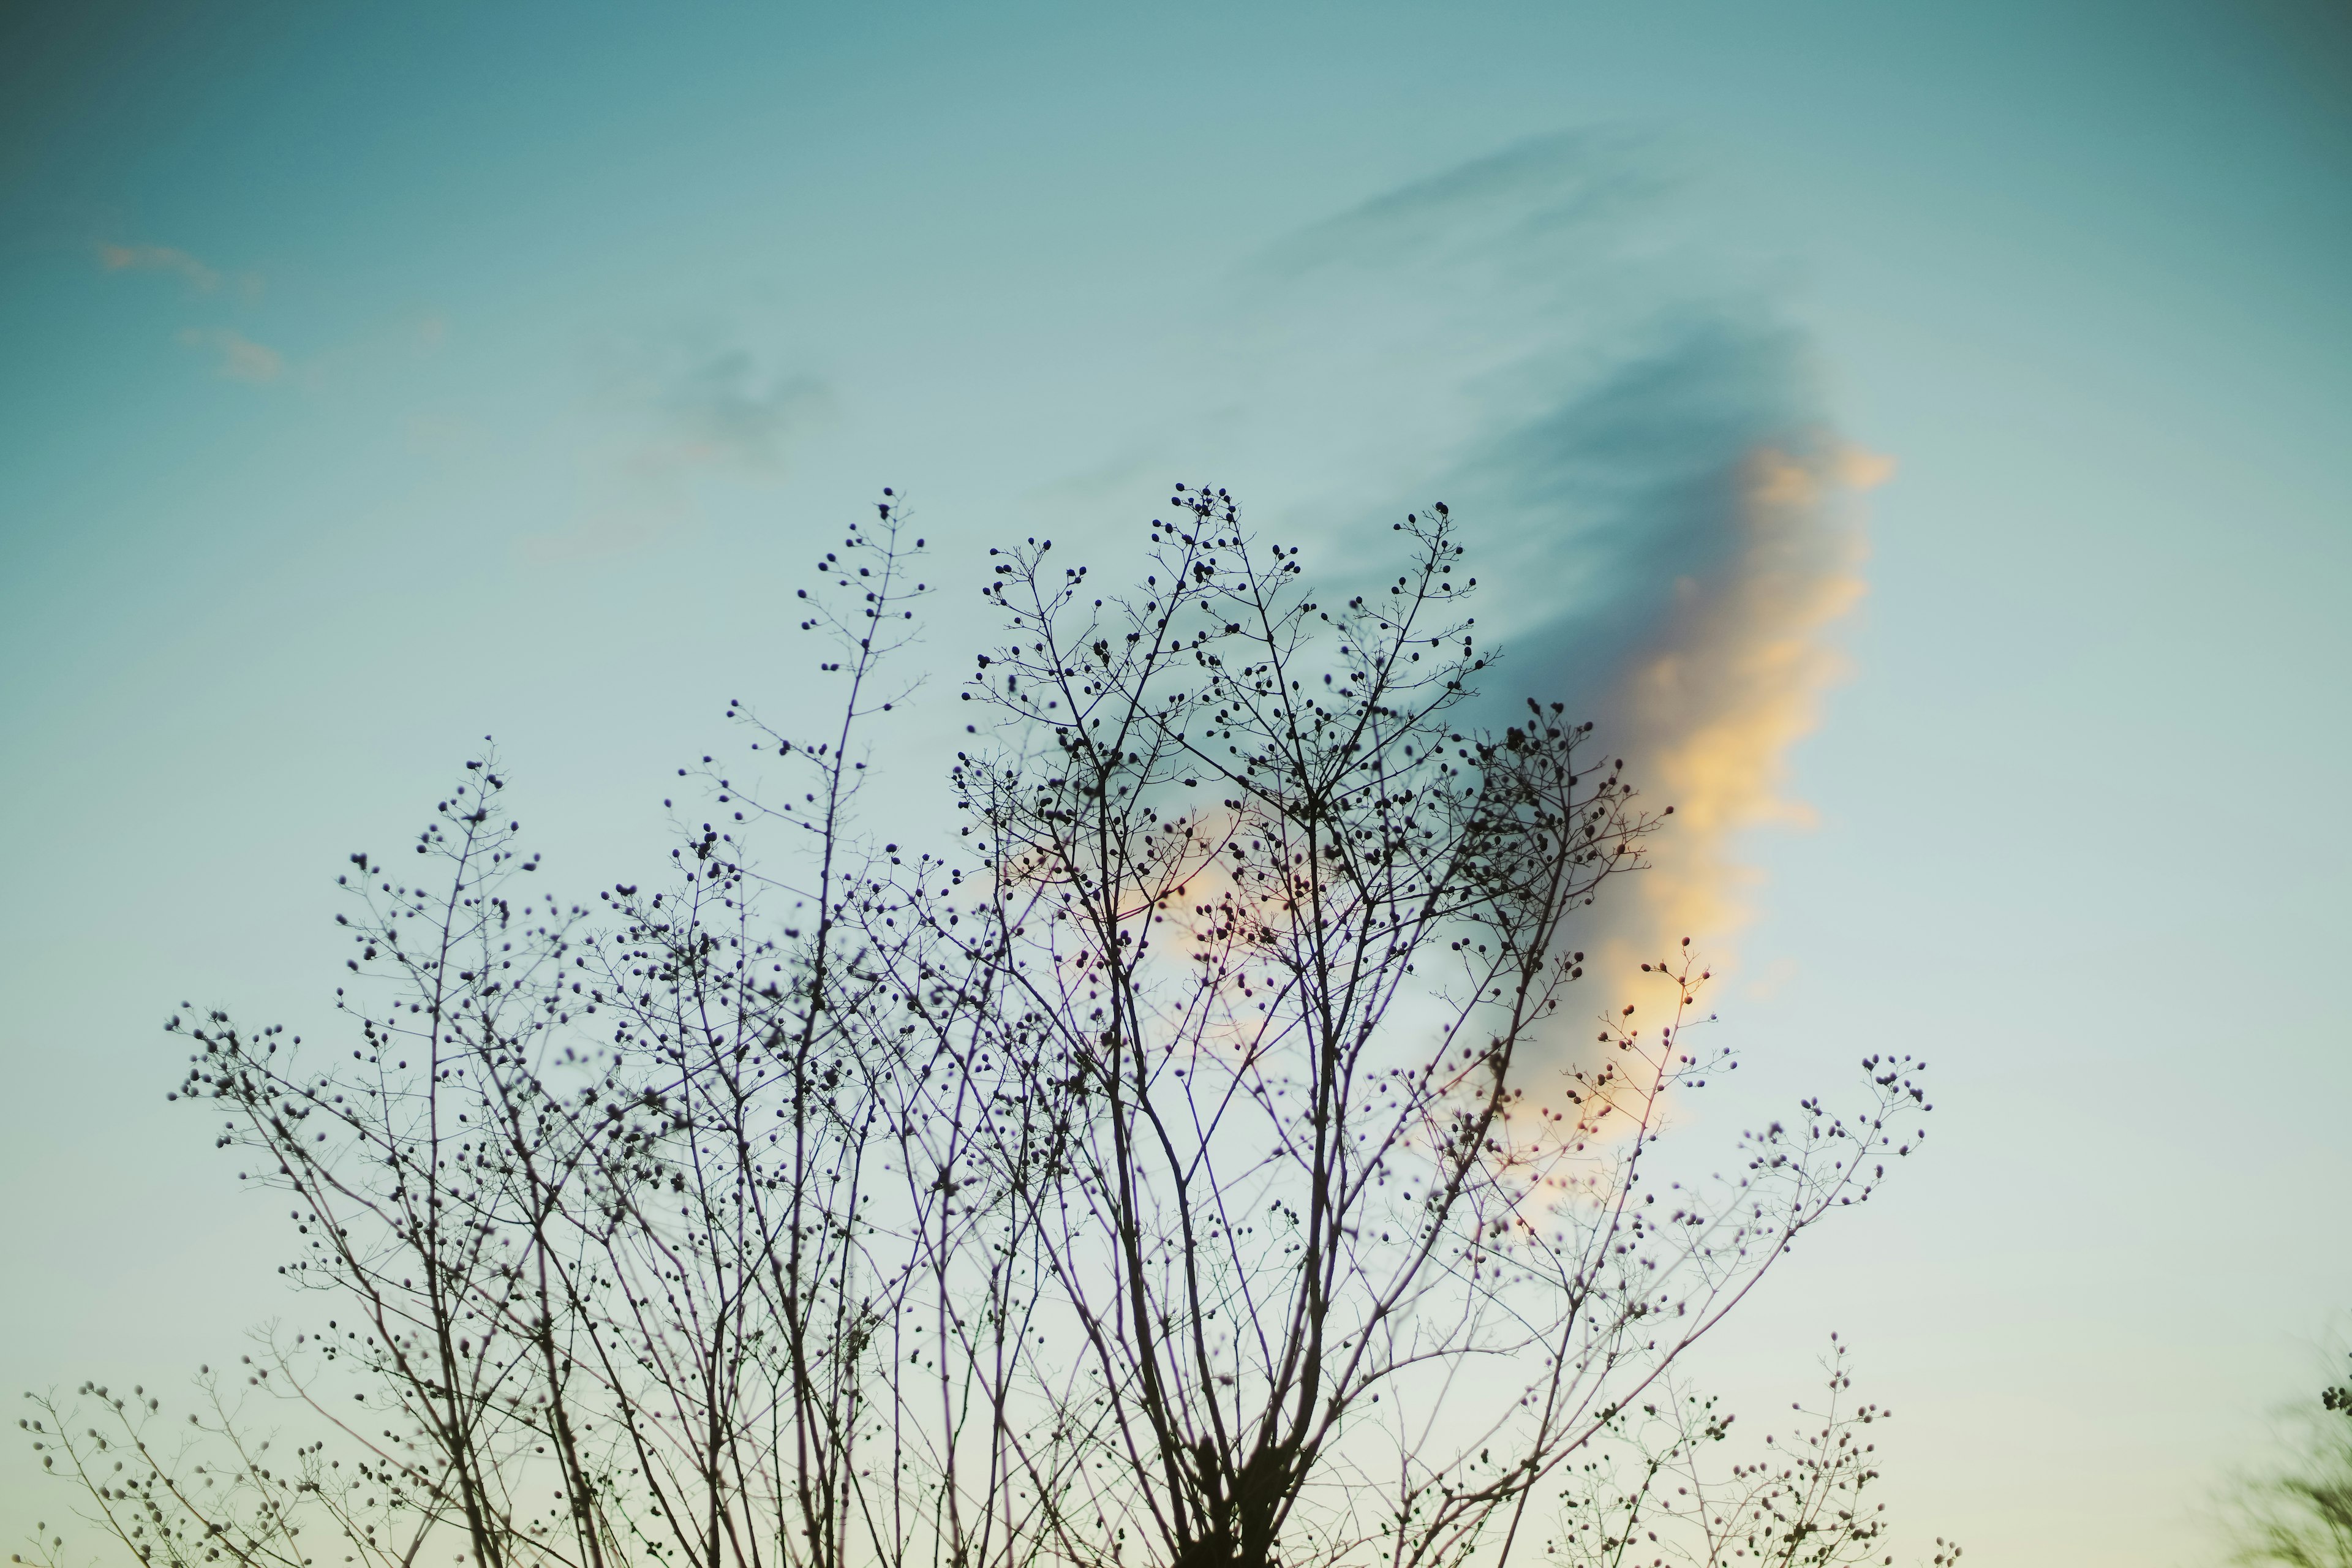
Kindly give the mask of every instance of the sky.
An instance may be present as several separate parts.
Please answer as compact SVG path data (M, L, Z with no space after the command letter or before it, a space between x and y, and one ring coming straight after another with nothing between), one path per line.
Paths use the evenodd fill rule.
M278 1233L216 1163L158 1026L184 998L294 1021L327 1009L335 867L410 834L469 749L494 732L552 870L583 894L662 852L666 779L726 738L730 699L783 717L824 700L786 603L808 556L890 484L929 529L942 587L919 661L933 683L885 747L877 811L939 810L944 692L990 632L975 595L988 542L1036 533L1115 574L1175 479L1221 485L1335 583L1378 581L1394 514L1444 499L1464 521L1507 680L1575 700L1686 826L1609 928L1622 948L1694 931L1726 972L1713 1003L1748 1062L1726 1119L1831 1085L1872 1050L1927 1057L1937 1100L1927 1146L1864 1215L1802 1247L1702 1369L1739 1409L1799 1396L1831 1328L1886 1405L1885 1489L1910 1540L1957 1535L1976 1561L2029 1566L2209 1563L2213 1489L2263 1449L2271 1411L2315 1389L2352 1302L2352 1007L2332 980L2352 939L2347 569L2352 567L2352 13L2299 2L1454 4L292 6L6 5L0 19L0 980L9 1135L0 1142L0 1384L176 1378L296 1303L274 1290ZM58 1512L29 1460L0 1468L0 1534Z

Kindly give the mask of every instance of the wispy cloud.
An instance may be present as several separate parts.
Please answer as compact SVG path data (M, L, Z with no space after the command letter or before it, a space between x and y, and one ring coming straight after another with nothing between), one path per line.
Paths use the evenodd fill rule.
M1618 962L1654 958L1688 934L1725 959L1755 893L1739 846L1747 829L1806 820L1787 783L1790 748L1819 721L1822 695L1842 669L1832 628L1863 595L1865 536L1858 497L1888 469L1833 433L1804 339L1772 309L1769 294L1720 263L1723 237L1685 195L1682 160L1634 136L1576 135L1532 141L1378 196L1273 247L1239 282L1214 366L1216 411L1197 422L1178 470L1235 476L1245 498L1271 491L1284 532L1322 532L1335 560L1361 562L1360 531L1391 510L1444 498L1472 531L1482 642L1507 649L1479 699L1501 723L1529 697L1569 702L1654 806L1676 808L1651 846L1652 868L1610 889L1573 943Z
M223 378L255 384L267 384L280 380L288 372L288 363L281 352L248 338L231 328L188 328L177 334L179 342L189 347L211 351L217 355L216 370Z
M1663 954L1687 934L1720 955L1750 912L1753 879L1738 851L1746 829L1809 820L1787 785L1790 749L1819 722L1822 695L1843 668L1829 630L1863 596L1865 539L1858 495L1888 471L1831 430L1803 339L1752 292L1714 273L1671 229L1673 174L1639 142L1580 137L1532 142L1379 199L1302 238L1291 264L1304 274L1351 268L1432 300L1435 339L1424 350L1453 394L1451 453L1435 453L1430 489L1475 520L1486 549L1492 615L1507 651L1484 696L1501 713L1530 696L1570 701L1654 806L1673 805L1675 816L1650 844L1651 868L1615 889L1578 945L1598 948L1607 971Z
M100 242L94 248L99 266L107 272L161 272L183 278L196 291L211 293L232 282L248 298L257 297L263 285L260 276L250 272L229 274L210 265L187 251L166 246Z
M655 404L674 442L671 454L681 462L774 468L810 422L830 409L830 396L823 383L804 374L762 374L751 353L738 348L698 357L676 371Z
M1866 538L1858 498L1889 470L1836 437L1817 403L1803 342L1755 311L1681 300L1595 365L1556 365L1516 378L1524 414L1474 445L1442 484L1493 536L1507 658L1489 678L1487 698L1505 708L1528 696L1566 700L1598 726L1596 736L1655 806L1673 805L1675 817L1650 842L1650 868L1615 890L1579 944L1600 949L1611 967L1663 955L1684 935L1706 942L1719 958L1751 910L1753 883L1738 848L1746 829L1809 820L1786 786L1790 749L1818 722L1822 695L1843 668L1830 629L1863 595Z
M211 294L231 281L236 283L248 299L258 295L261 281L257 274L227 274L184 250L167 246L100 242L93 247L99 266L108 273L148 272L180 277L194 291ZM287 358L278 351L228 327L189 327L176 333L178 342L215 354L216 372L225 378L253 384L266 384L282 380L289 371Z
M200 290L210 291L220 286L222 274L185 251L168 247L100 243L96 249L100 266L107 271L162 271L180 275Z
M650 348L641 347L607 369L604 400L607 428L583 468L583 490L589 499L576 520L562 529L528 536L520 545L526 561L541 563L592 559L633 552L690 532L695 521L698 481L724 473L756 480L780 477L795 445L834 409L830 389L808 373L763 368L757 354L740 347L711 348L674 340Z

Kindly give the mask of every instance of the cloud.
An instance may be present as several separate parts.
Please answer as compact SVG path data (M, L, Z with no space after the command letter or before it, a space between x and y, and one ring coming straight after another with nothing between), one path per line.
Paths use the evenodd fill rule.
M1694 936L1720 965L1751 910L1755 888L1738 847L1748 829L1810 820L1787 786L1790 750L1819 723L1822 694L1844 668L1830 630L1864 595L1866 540L1858 497L1889 470L1832 431L1804 341L1755 290L1706 265L1706 237L1680 240L1661 213L1678 184L1638 142L1560 137L1517 148L1370 203L1315 235L1327 273L1341 255L1454 296L1441 316L1459 382L1456 448L1432 488L1476 522L1504 657L1483 696L1497 718L1531 696L1570 702L1650 801L1675 814L1649 844L1650 868L1611 890L1576 944L1595 949L1612 975Z
M216 352L218 374L226 378L255 384L275 383L287 374L289 366L284 354L230 328L191 328L181 331L176 337L183 345ZM99 242L94 250L100 268L107 272L160 272L180 276L194 290L211 294L231 278L186 251L169 247ZM258 294L262 282L257 275L247 273L235 278L248 299Z
M180 342L190 347L214 350L218 355L217 373L225 378L255 384L266 384L278 381L287 373L288 362L278 351L247 338L231 328L199 329L190 327L176 334Z
M1757 891L1739 848L1748 829L1807 820L1787 784L1790 748L1820 721L1822 696L1843 668L1832 629L1863 595L1866 538L1858 498L1887 470L1835 434L1804 337L1775 309L1771 293L1724 259L1738 240L1705 207L1687 157L1641 137L1605 132L1540 138L1404 185L1297 232L1246 268L1229 295L1196 416L1170 470L1228 482L1286 538L1321 538L1325 560L1371 577L1384 567L1362 548L1391 513L1443 498L1464 523L1485 592L1477 605L1480 641L1506 654L1484 677L1480 719L1504 724L1529 697L1567 702L1654 807L1676 808L1650 847L1651 868L1610 888L1571 942L1615 966L1657 957L1687 933L1722 967Z
M188 252L171 247L100 242L94 248L100 268L107 272L146 271L170 273L183 278L195 290L210 294L233 280L247 299L258 298L264 284L259 274L248 272L231 275L215 268Z
M96 249L100 266L109 272L139 270L173 272L186 279L194 288L208 292L219 287L223 275L187 252L167 247L100 243Z
M698 358L675 372L655 404L675 444L671 452L677 461L773 468L811 420L830 409L830 397L824 384L811 375L781 374L762 376L751 353L736 348Z
M1657 222L1660 203L1684 182L1675 161L1655 140L1623 132L1586 131L1536 137L1396 188L1312 225L1269 248L1249 272L1281 287L1307 278L1351 273L1384 279L1442 274L1456 288L1476 274L1503 286L1523 307L1529 301L1524 284L1541 279L1528 265L1561 239L1580 249L1575 267L1587 273L1604 249L1623 244ZM1483 314L1493 299L1465 296L1460 302Z
M1646 553L1628 596L1653 598L1640 624L1612 616L1593 616L1616 635L1602 642L1581 617L1568 617L1549 639L1522 633L1522 670L1582 683L1604 748L1627 758L1633 776L1654 805L1672 805L1675 816L1649 844L1649 868L1620 889L1598 939L1605 973L1667 954L1685 935L1703 942L1719 964L1730 940L1749 917L1753 879L1738 858L1739 835L1760 825L1809 825L1811 814L1787 794L1788 752L1820 722L1822 695L1845 668L1827 632L1864 595L1865 541L1856 498L1885 474L1886 465L1822 432L1793 441L1760 441L1730 457L1701 513L1686 574L1664 552ZM1662 595L1639 591L1664 584Z
M1675 817L1650 841L1650 868L1613 889L1579 945L1599 949L1605 973L1664 953L1687 934L1721 958L1749 912L1754 887L1738 849L1747 829L1808 821L1786 785L1790 748L1819 722L1822 696L1843 668L1829 631L1863 596L1866 540L1858 497L1889 469L1837 437L1816 401L1803 341L1755 310L1684 300L1664 307L1599 363L1535 364L1511 380L1527 413L1473 445L1442 483L1458 510L1483 524L1506 657L1487 679L1486 697L1498 715L1529 696L1569 702L1655 807L1673 805Z
M566 526L525 537L519 545L525 561L539 564L594 559L633 552L691 533L697 523L698 481L717 473L771 478L782 473L792 449L835 405L825 383L803 372L763 371L756 355L740 347L711 349L674 341L652 348L638 347L606 366L604 405L606 427L583 463L582 491L589 500Z

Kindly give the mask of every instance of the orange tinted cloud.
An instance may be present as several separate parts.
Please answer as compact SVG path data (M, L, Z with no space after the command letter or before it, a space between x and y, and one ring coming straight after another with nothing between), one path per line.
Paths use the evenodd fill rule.
M1639 763L1639 784L1652 803L1675 806L1675 816L1649 841L1650 868L1621 887L1601 953L1604 974L1665 954L1685 935L1719 944L1745 923L1751 873L1736 857L1736 839L1744 829L1769 823L1806 824L1811 814L1786 791L1788 752L1819 721L1822 692L1843 673L1843 662L1825 634L1863 596L1865 542L1857 497L1892 471L1889 461L1831 439L1809 450L1788 445L1759 447L1743 459L1734 496L1733 548L1706 577L1680 579L1657 637L1629 658L1611 700L1610 746Z

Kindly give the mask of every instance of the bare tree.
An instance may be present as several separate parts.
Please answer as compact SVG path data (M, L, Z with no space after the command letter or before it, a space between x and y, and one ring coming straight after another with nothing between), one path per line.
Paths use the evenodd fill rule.
M1462 721L1481 672L1456 530L1442 506L1395 526L1405 569L1381 590L1326 605L1304 585L1297 551L1253 542L1223 492L1180 489L1134 593L1099 598L1039 540L998 555L984 590L1009 633L963 691L978 717L951 772L961 832L919 847L913 824L877 842L856 822L866 725L904 700L887 663L911 633L922 546L894 500L819 560L803 616L845 697L823 734L745 724L751 764L702 770L713 819L688 829L657 890L618 885L586 905L538 896L494 756L475 761L415 845L415 874L353 856L349 1031L331 1048L187 1008L171 1026L195 1047L181 1095L217 1114L247 1182L283 1194L302 1250L286 1273L326 1300L300 1333L264 1337L237 1401L209 1391L185 1447L162 1444L159 1404L84 1390L106 1431L49 1400L27 1424L140 1558L301 1567L322 1533L362 1563L745 1568L1158 1563L1175 1568L1501 1561L1535 1547L1531 1521L1808 1227L1872 1193L1924 1100L1906 1059L1866 1058L1858 1107L1842 1115L1815 1099L1748 1138L1726 1177L1677 1176L1659 1167L1670 1109L1730 1062L1688 1036L1706 972L1683 950L1646 965L1656 1020L1619 1001L1595 1026L1573 1023L1580 919L1661 825L1558 702L1493 735ZM255 1413L277 1408L297 1458L267 1463ZM781 869L751 847L761 826L789 837Z
M1881 1477L1868 1429L1892 1415L1874 1403L1853 1404L1846 1348L1836 1343L1824 1364L1826 1394L1819 1406L1791 1405L1803 1424L1795 1433L1769 1435L1745 1462L1711 1463L1733 1435L1734 1417L1678 1384L1611 1416L1609 1437L1576 1465L1576 1484L1566 1493L1551 1560L1574 1568L1827 1568L1878 1561L1888 1563L1886 1506L1865 1496ZM1931 1563L1956 1564L1963 1554L1958 1545L1937 1538Z
M1010 552L993 586L1014 641L982 665L974 692L1008 723L1014 744L957 771L997 883L991 920L959 952L1025 997L1036 1037L1003 1057L1027 1100L1067 1104L1068 1164L1045 1216L1049 1303L1062 1328L1029 1354L1079 1456L1035 1479L1067 1490L1037 1549L1087 1560L1134 1552L1178 1565L1387 1559L1401 1565L1509 1554L1537 1489L1739 1300L1800 1230L1872 1190L1893 1111L1918 1091L1874 1058L1866 1109L1848 1121L1808 1100L1801 1122L1758 1134L1743 1173L1710 1192L1664 1182L1650 1167L1667 1099L1723 1065L1682 1033L1704 973L1682 955L1650 967L1665 990L1662 1022L1636 1028L1625 1005L1577 1067L1559 1007L1581 969L1571 922L1656 824L1557 703L1493 738L1454 728L1478 658L1453 524L1442 508L1402 522L1411 566L1381 592L1324 606L1301 584L1296 552L1253 547L1223 492L1179 491L1181 526L1154 526L1155 562L1139 595L1095 599L1083 568L1052 570L1049 543Z

